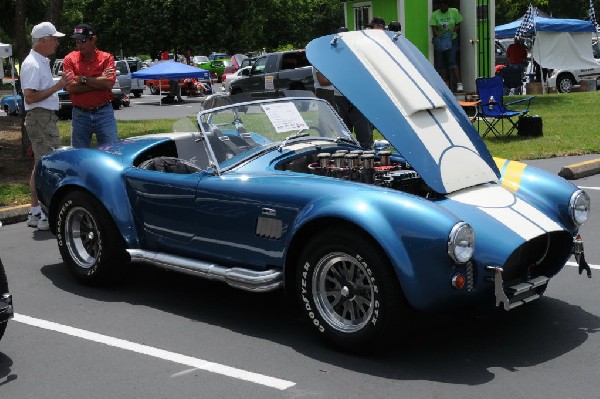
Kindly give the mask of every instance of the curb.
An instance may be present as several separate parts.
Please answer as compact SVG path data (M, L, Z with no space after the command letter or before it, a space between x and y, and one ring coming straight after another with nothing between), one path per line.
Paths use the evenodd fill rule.
M7 225L10 224L26 221L30 206L30 204L21 205L10 207L0 207L0 226L3 224Z
M573 180L585 177L594 175L600 172L600 159L595 159L562 167L558 175L568 180Z

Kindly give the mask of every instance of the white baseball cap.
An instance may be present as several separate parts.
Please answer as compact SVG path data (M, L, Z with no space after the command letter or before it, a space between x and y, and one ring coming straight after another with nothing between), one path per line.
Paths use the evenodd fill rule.
M34 26L31 33L32 38L37 39L49 36L60 37L66 36L64 33L58 32L53 24L49 22L43 22L39 24Z

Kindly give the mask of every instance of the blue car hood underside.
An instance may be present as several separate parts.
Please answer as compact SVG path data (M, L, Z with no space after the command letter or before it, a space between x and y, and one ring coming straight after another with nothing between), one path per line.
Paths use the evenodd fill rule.
M306 51L309 61L318 70L363 113L390 143L419 173L427 184L438 193L446 194L487 182L498 182L499 172L486 146L453 95L427 59L409 42L402 36L384 30L366 30L340 33L315 39L308 44Z

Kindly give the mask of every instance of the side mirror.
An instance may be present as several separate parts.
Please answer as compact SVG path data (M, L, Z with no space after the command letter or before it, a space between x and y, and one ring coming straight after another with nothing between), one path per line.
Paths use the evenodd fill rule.
M116 72L116 76L120 76L121 74L121 73L118 69Z

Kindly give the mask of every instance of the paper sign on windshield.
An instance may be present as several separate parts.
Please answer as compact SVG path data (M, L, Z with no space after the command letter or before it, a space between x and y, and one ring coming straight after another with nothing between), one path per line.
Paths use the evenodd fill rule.
M281 133L291 131L295 131L303 129L308 129L308 127L294 104L290 102L283 103L263 104L262 107L275 129L277 133Z

